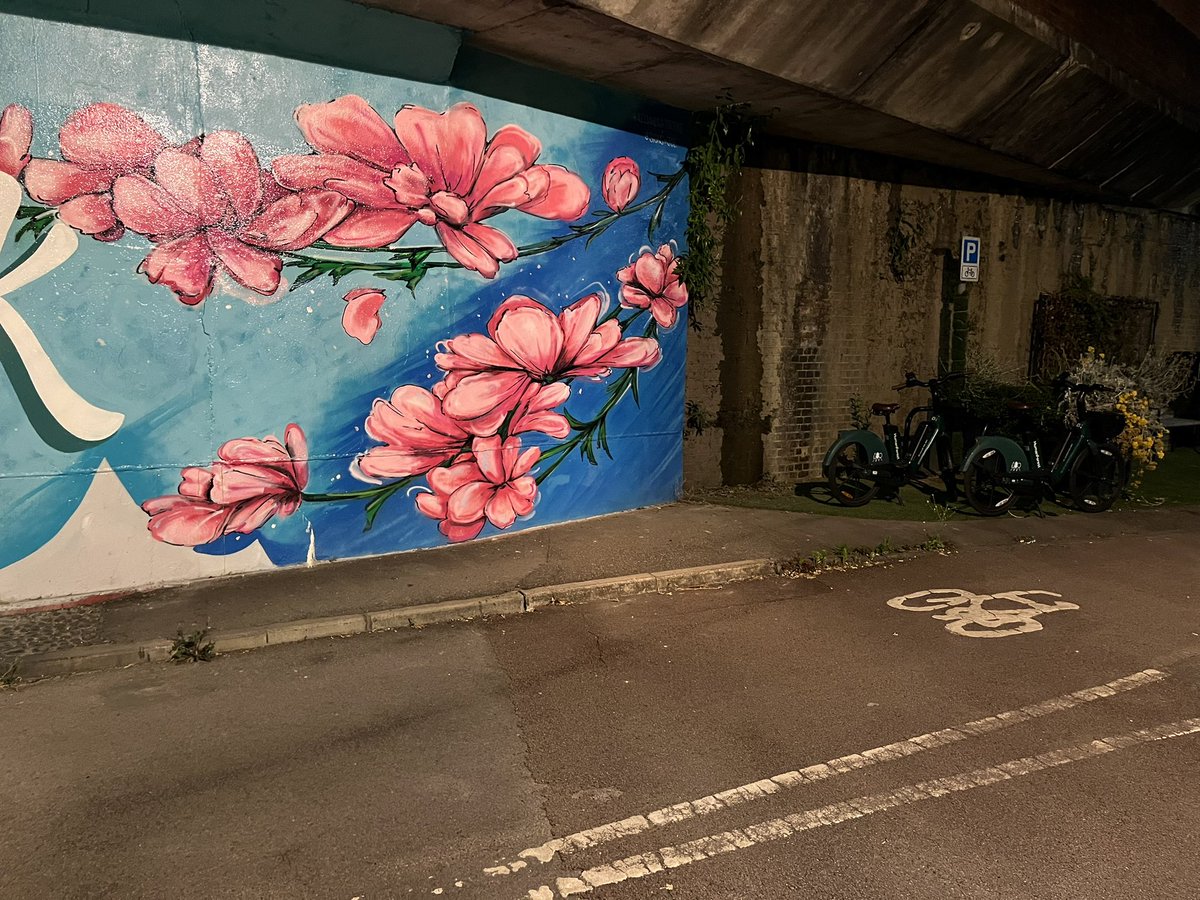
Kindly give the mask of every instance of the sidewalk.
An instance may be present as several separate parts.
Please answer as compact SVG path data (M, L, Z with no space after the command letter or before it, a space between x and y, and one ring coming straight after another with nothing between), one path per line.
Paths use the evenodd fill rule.
M1200 509L1178 507L1094 515L984 519L952 523L867 520L685 502L522 532L498 538L428 550L200 582L92 605L31 614L0 616L0 673L15 657L24 661L18 670L34 674L43 653L58 657L79 646L110 645L130 647L137 662L137 645L153 644L159 649L142 659L158 658L178 630L246 634L245 640L224 643L225 649L265 645L264 629L331 617L354 617L341 631L335 621L309 630L309 637L408 625L396 609L500 595L492 605L450 603L442 619L531 608L532 589L605 579L640 580L638 591L655 588L646 574L749 560L785 560L842 545L874 546L888 538L894 546L919 544L934 534L964 551L1032 539L1038 542L1082 540L1131 533L1196 531L1200 524ZM369 614L388 609L391 625L373 623ZM437 621L435 609L422 613L421 621Z

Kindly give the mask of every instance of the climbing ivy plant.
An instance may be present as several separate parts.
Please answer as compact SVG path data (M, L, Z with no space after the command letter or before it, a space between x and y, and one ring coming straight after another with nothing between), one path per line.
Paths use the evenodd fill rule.
M696 309L715 293L721 233L737 214L737 198L728 187L740 174L753 139L755 120L748 114L748 104L728 102L701 119L701 137L688 151L684 165L689 178L689 212L686 231L688 250L679 262L679 274L689 287L689 323L697 329Z

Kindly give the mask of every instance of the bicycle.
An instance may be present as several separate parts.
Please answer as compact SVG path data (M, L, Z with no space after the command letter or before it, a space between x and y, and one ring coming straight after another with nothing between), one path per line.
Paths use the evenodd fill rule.
M922 482L931 475L940 476L951 499L957 494L956 470L952 460L950 437L946 424L942 386L948 381L964 377L960 372L922 382L910 371L904 383L894 386L894 391L920 387L930 390L931 404L914 408L906 417L903 431L891 422L891 417L900 407L900 403L874 403L870 414L884 418L882 437L867 428L842 431L826 452L823 462L823 471L831 493L842 506L860 507L870 502L885 488L896 491L905 484ZM921 414L926 415L914 432L913 421ZM936 451L937 471L928 464Z
M1124 486L1124 468L1119 448L1113 440L1125 427L1125 419L1119 412L1086 409L1086 397L1096 393L1113 391L1108 387L1096 384L1075 384L1061 376L1054 383L1063 390L1064 403L1075 402L1077 411L1076 421L1063 437L1050 464L1045 464L1037 429L1028 424L1029 404L1013 402L1008 407L1026 420L1024 443L1002 436L986 436L979 439L962 462L964 493L969 504L982 516L1002 515L1022 495L1032 497L1039 503L1045 496L1054 499L1061 493L1067 493L1079 509L1086 512L1101 512L1111 508Z

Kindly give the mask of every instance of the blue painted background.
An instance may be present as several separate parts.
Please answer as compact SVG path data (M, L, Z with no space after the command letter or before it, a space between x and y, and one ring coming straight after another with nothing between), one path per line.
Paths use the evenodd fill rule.
M55 451L34 431L6 379L0 376L0 568L19 560L52 538L79 503L87 476L106 458L136 502L175 492L182 465L209 465L224 440L278 434L293 420L306 430L312 460L309 492L349 490L363 486L348 474L352 458L374 444L361 430L372 401L404 383L432 386L443 374L432 363L437 342L470 331L484 331L491 312L507 295L526 293L557 309L599 288L616 304L619 285L614 274L647 244L648 210L623 219L586 248L581 241L506 265L492 282L463 270L432 270L412 295L403 284L360 277L310 282L267 306L216 292L197 308L181 306L165 286L150 284L134 271L151 245L132 232L113 245L82 237L78 253L58 270L10 297L70 384L94 404L126 414L126 423L113 439L78 454ZM674 174L682 163L684 149L637 135L446 87L187 42L0 15L0 106L20 102L34 112L33 156L58 157L57 130L70 111L103 100L130 107L174 143L223 128L247 135L265 167L277 155L311 152L292 120L295 107L355 92L368 100L388 121L399 106L412 103L440 111L463 99L479 106L491 134L508 122L524 127L544 144L539 162L560 164L580 175L593 191L592 209L603 209L599 182L606 163L615 156L631 156L643 170L642 198L658 189L651 173ZM627 395L608 419L613 460L602 455L596 467L574 455L543 484L536 513L513 530L672 500L680 488L686 314L662 337L663 361L641 377L640 407ZM364 533L362 503L306 504L290 518L274 520L257 535L233 537L199 552L227 552L258 538L276 565L301 562L308 550L307 524L311 519L321 560L445 544L434 521L417 513L411 499L399 494L385 506L372 530ZM345 335L340 322L347 289L382 286L388 294L381 331L367 347ZM541 220L513 210L491 221L520 245L565 232L568 223ZM686 190L671 195L655 243L683 240ZM604 401L605 385L577 380L568 411L584 419ZM433 231L417 226L404 241L429 244ZM11 234L0 255L5 263L17 255ZM523 436L547 446L557 442L541 435Z

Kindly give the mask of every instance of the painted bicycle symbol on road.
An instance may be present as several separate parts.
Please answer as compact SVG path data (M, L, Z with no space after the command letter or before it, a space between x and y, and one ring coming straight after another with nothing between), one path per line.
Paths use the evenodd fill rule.
M933 618L947 622L946 630L964 637L995 638L1039 631L1044 627L1037 617L1047 613L1079 609L1078 605L1057 599L1049 601L1034 599L1034 595L1059 599L1061 594L1038 590L1018 590L989 594L978 594L963 589L949 588L924 590L892 598L886 602L893 608L918 612L936 612Z

